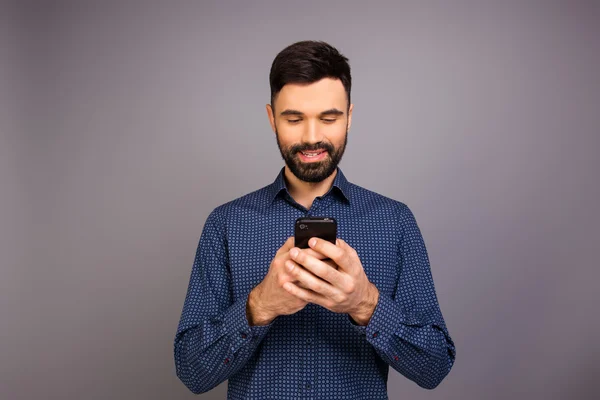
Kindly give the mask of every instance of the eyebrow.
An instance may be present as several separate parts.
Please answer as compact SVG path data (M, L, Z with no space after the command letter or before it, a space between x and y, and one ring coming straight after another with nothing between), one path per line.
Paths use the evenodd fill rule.
M320 113L319 116L334 115L342 115L345 113L335 108L331 108ZM291 109L286 109L280 113L280 116L293 115L299 116L303 116L305 114L300 111Z

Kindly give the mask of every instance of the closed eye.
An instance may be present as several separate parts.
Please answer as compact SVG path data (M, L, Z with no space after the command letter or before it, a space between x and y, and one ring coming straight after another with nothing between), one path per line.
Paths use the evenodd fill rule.
M322 121L328 123L332 123L338 121L335 119L322 119ZM288 120L289 123L297 123L303 120L299 119L296 119L294 120Z

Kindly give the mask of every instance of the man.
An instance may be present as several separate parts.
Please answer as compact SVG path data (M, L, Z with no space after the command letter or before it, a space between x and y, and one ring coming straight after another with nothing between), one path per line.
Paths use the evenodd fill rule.
M174 352L177 376L194 394L204 393L228 379L228 399L387 399L387 379L389 366L424 388L433 389L443 380L454 364L456 349L447 329L438 304L425 245L414 216L407 205L348 182L338 165L346 147L353 106L350 102L351 76L347 58L325 42L303 41L291 45L280 52L273 62L270 73L271 103L266 105L267 114L285 164L272 184L217 207L208 216L200 238L180 321L174 343ZM294 222L299 216L333 216L339 225L336 244L317 238L306 250L294 247Z

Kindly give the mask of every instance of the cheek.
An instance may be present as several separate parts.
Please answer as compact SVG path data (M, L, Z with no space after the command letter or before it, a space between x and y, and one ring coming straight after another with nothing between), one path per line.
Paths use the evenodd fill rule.
M333 137L331 141L332 142L336 149L337 150L341 149L345 144L346 136L346 132L344 131L338 135L336 135L334 139Z
M302 139L302 131L296 127L278 127L277 134L279 142L283 147L288 148L293 145L299 143Z
M334 125L325 127L327 128L327 133L332 141L335 140L336 142L343 143L345 137L347 132L346 126L346 122L344 121L340 121Z

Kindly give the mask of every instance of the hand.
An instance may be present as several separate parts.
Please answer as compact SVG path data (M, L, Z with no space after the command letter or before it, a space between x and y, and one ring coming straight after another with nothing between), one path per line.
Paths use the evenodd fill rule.
M294 236L288 238L284 244L278 250L270 265L269 270L263 281L252 290L257 292L253 297L258 303L258 310L266 316L265 320L271 320L280 315L286 315L295 313L305 307L308 302L297 297L285 290L283 287L286 283L294 283L302 286L302 283L297 281L295 277L285 268L285 263L290 260L289 250L294 246ZM319 261L327 257L311 249L305 249L307 254Z
M302 284L302 288L292 282L283 285L287 292L306 302L318 304L336 313L347 313L353 316L369 316L377 303L379 294L378 290L368 279L356 251L344 241L338 238L335 245L323 239L314 237L309 241L310 249L302 249L294 248L290 249L291 260L286 262L287 269L292 277ZM314 256L315 251L323 255L321 258L329 257L338 268L332 268L330 263L322 261L319 257Z

